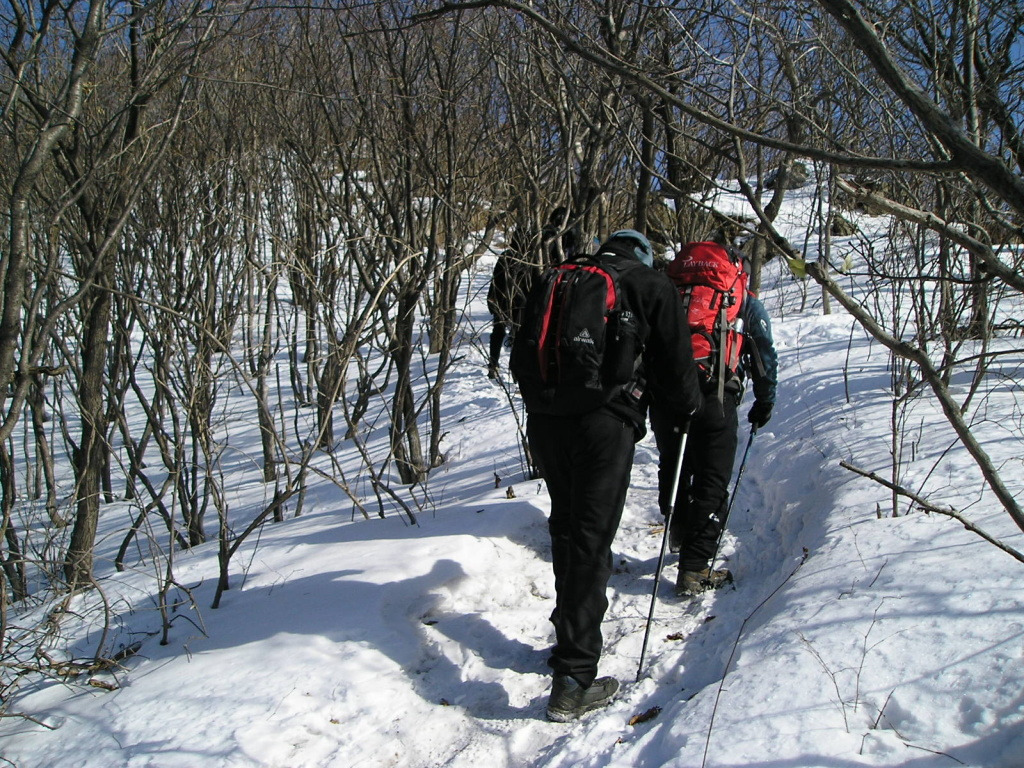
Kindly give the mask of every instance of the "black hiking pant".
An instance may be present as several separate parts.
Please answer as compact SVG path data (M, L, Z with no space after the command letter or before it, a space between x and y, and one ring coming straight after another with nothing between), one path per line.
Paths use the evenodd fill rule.
M738 426L737 409L740 396L726 390L722 404L714 396L706 397L702 408L691 419L678 491L675 501L671 539L680 545L679 570L698 571L710 566L722 528L722 520L728 505L729 486L738 442ZM663 515L668 514L680 439L677 422L652 406L650 417L659 453L659 505Z
M601 624L608 605L606 590L612 570L612 545L622 515L634 454L636 433L633 427L606 410L598 411L571 417L531 414L528 419L527 432L531 453L546 483L551 500L549 523L556 596L556 605L551 617L556 633L556 643L548 663L556 674L569 675L586 688L595 680L603 643Z

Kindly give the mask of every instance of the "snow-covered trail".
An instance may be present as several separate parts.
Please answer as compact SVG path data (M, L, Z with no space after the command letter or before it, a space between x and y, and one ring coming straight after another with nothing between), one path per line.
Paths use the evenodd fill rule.
M310 493L303 516L266 526L234 560L232 587L217 610L209 609L217 574L215 544L175 553L175 575L196 601L177 606L168 645L160 645L154 586L162 561L154 557L124 573L101 573L101 586L118 618L103 642L142 644L123 668L95 676L110 689L46 683L30 686L16 706L41 715L49 729L28 721L0 721L0 759L24 768L461 768L636 767L713 768L950 768L1021 768L1024 751L1024 607L1019 588L1019 564L947 518L919 513L876 516L888 494L838 466L842 458L879 472L890 464L888 359L841 315L789 314L773 323L780 356L779 400L772 420L753 440L722 548L737 584L705 597L695 613L671 596L676 567L670 563L663 576L642 679L634 683L661 540L656 487L657 456L650 436L638 446L629 497L616 543L602 670L625 683L618 701L567 726L545 721L553 592L543 484L523 477L516 415L503 388L485 377L486 263L467 288L474 297L461 330L467 337L446 389L447 463L432 474L415 527L396 512L383 519L353 519L352 503L329 484ZM918 462L907 471L942 476L941 491L971 499L978 523L1019 546L1019 531L988 499L924 399L915 415ZM77 631L71 617L105 610L92 594L74 599L63 629L77 658L88 658L102 640L93 631ZM116 548L131 507L117 503L105 507L100 561ZM1005 466L1020 461L1013 445L989 439L987 445ZM239 489L233 504L260 509L264 491ZM1013 412L1014 400L991 403Z

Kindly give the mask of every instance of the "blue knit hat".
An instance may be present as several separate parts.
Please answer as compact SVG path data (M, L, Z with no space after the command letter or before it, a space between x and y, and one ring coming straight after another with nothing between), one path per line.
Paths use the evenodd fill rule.
M649 267L653 267L654 263L652 247L647 237L638 231L630 229L624 229L612 233L607 242L614 240L629 240L634 247L633 252L636 259Z

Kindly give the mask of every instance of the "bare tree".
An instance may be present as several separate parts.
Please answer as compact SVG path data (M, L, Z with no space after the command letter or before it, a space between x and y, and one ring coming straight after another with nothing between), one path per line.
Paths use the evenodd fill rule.
M992 246L993 238L1016 237L1024 214L1024 182L1020 174L1019 88L1020 65L1009 52L1019 43L1019 13L1015 8L977 0L963 0L944 7L938 24L934 6L909 2L898 9L854 0L818 0L825 17L800 3L772 0L741 7L725 2L714 7L715 24L684 27L683 44L666 57L631 60L619 56L614 39L595 38L576 19L586 13L614 24L614 6L576 6L574 18L552 3L488 2L444 3L436 13L486 6L510 11L557 39L569 54L606 70L645 94L645 100L659 99L686 118L731 138L735 149L730 158L741 185L748 184L747 146L772 153L784 170L798 158L807 158L826 173L830 184L855 202L872 206L937 235L944 261L941 283L947 309L956 305L950 291L960 286L971 290L969 333L983 336L997 296L1022 289L1017 255ZM941 369L930 361L929 329L913 325L888 328L870 313L856 312L854 316L895 354L912 362L941 405L954 431L978 463L981 473L1012 518L1024 529L1024 516L943 383L951 369L976 357L957 357L951 344L944 344ZM762 205L756 188L746 186L747 196L768 243L795 262L803 262L801 249L788 242L773 224L774 201ZM917 201L895 198L886 192L914 189L918 201L926 200L929 180L941 182L944 217L935 215ZM853 305L830 275L827 258L808 273L849 310ZM914 274L887 289L925 296L931 293L931 274ZM687 50L702 51L702 77L686 80ZM682 21L689 8L661 7L662 20L668 27ZM957 273L957 250L971 262L962 277ZM866 186L856 177L899 182ZM975 365L975 381L984 380L983 366ZM869 290L887 290L881 276Z
M13 31L3 55L11 86L5 100L4 123L12 156L18 158L9 191L10 247L5 250L3 273L5 286L0 324L0 376L4 414L0 435L5 440L14 428L36 369L49 350L50 336L62 314L78 307L85 322L77 387L82 416L75 460L79 505L68 554L67 576L72 583L87 584L91 578L91 550L104 467L106 430L103 383L110 312L110 277L120 235L132 205L181 119L182 96L191 85L185 76L195 64L210 33L218 8L186 5L169 8L139 4L85 3L74 13L56 15L58 5L44 6L42 15L18 1L9 5ZM41 299L58 284L50 279L31 285L29 275L54 276L62 267L65 253L70 254L74 281L66 285L61 300L48 300L50 314L40 319ZM33 250L31 232L40 225L62 227L62 249ZM118 93L85 87L97 77L109 78L119 85ZM50 217L48 222L32 221L30 200ZM166 108L156 109L154 99L167 94Z

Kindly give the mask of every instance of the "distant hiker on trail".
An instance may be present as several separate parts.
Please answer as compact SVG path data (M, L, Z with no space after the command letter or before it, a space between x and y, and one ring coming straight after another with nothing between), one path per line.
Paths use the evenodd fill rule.
M548 663L555 673L546 716L562 723L610 702L620 683L612 677L596 678L603 645L601 625L608 603L606 591L612 568L612 547L623 509L637 440L645 434L645 403L651 400L676 423L701 408L702 398L683 307L672 281L653 268L652 248L646 237L635 230L614 232L593 257L580 256L545 272L529 295L512 352L511 367L527 407L527 437L552 501L549 520L556 598L551 618L557 638Z
M749 374L755 399L746 416L753 431L768 424L776 400L777 362L770 321L764 306L747 288L742 254L719 238L713 242L686 244L666 271L678 286L686 308L705 399L703 407L689 422L689 433L670 532L670 551L679 551L679 571L675 590L679 596L691 596L733 581L728 569L712 569L723 527L738 439L738 409ZM659 452L659 504L665 516L672 505L671 492L678 455L680 419L655 403L651 409L651 422Z
M498 256L487 295L487 306L492 318L492 328L489 341L488 378L497 379L502 347L509 333L513 331L516 319L521 309L536 268L528 262L528 252L522 238L518 233L513 235L511 245Z
M577 252L577 236L574 228L569 228L562 231L565 226L568 212L564 206L559 206L552 211L542 231L542 242L549 243L547 255L547 266L553 266L573 258Z

